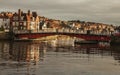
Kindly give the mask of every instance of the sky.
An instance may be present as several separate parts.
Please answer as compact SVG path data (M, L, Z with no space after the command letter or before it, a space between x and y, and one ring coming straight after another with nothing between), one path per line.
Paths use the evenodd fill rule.
M15 12L19 10L17 9L21 9L26 12L26 11L30 9L32 11L36 11L40 16L44 16L48 18L56 19L61 20L79 20L89 22L87 21L92 22L103 23L107 24L120 25L120 0L0 0L0 12L3 11L8 11Z

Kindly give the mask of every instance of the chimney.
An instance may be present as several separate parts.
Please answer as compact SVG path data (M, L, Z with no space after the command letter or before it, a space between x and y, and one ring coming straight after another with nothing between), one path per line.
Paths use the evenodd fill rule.
M37 17L37 12L32 12L33 17L37 18L35 17Z
M30 10L28 10L28 15L30 15Z
M23 15L23 11L21 11L21 15Z
M20 18L21 16L21 9L18 9L18 14Z

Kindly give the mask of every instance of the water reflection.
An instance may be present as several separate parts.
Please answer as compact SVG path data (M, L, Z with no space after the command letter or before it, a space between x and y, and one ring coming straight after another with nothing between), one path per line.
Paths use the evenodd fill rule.
M44 44L39 43L38 45L38 43L24 42L15 42L12 44L11 45L9 52L11 56L11 58L12 60L22 62L20 61L25 62L31 62L35 64L40 60L43 60L43 56L46 49L45 50L44 46L41 46Z
M109 58L110 56L114 58L114 61L115 59L118 63L115 64L120 64L120 50L119 46L103 46L102 44L102 46L98 44L82 44L80 45L75 45L75 47L70 46L72 47L55 47L50 50L53 50L55 52L59 52L57 53L62 52L70 52L78 54L82 54L78 57L78 55L74 55L77 56L74 58L78 58L76 57L81 58L89 58L89 60L96 59L93 57L100 56L100 58L104 58L105 57L106 59L107 55ZM82 53L83 54L87 55L85 56L87 57L83 57Z
M27 75L29 75L29 71L34 70L36 69L32 66L31 68L31 65L38 65L36 64L40 61L41 61L45 60L42 58L44 58L44 54L46 51L45 45L44 43L40 43L24 42L1 42L0 45L0 62L1 60L0 65L1 66L3 67L3 69L16 68L17 68L17 71L21 69L19 68L23 68L26 69ZM21 73L17 73L19 74L21 75ZM7 68L4 68L5 66ZM4 75L2 74L0 74L0 75ZM25 72L24 74L26 74ZM1 67L0 68L1 70Z
M84 65L86 63L90 65L95 65L99 64L107 66L107 65L114 66L118 66L120 69L119 64L120 66L120 50L119 46L103 46L94 44L78 45L73 46L61 47L53 47L49 44L45 42L9 42L0 42L0 71L0 75L17 75L15 74L24 75L39 75L39 73L44 74L44 73L40 71L41 69L43 72L44 68L46 71L46 66L48 71L49 70L51 69L53 70L51 71L56 71L50 67L51 65L55 67L55 69L59 69L58 68L63 71L60 66L66 66L61 62L68 63L69 61L69 65L71 63L75 65L78 64L77 62L79 62L79 66L82 64ZM68 69L69 69L69 67L65 67ZM66 75L66 70L64 75ZM91 75L95 75L93 74L88 74ZM62 63L62 65L60 64L58 63ZM49 75L50 74L45 74L47 75ZM59 67L56 66L60 65L59 66ZM57 74L52 74L55 75ZM68 65L67 63L66 65ZM99 68L98 66L97 68ZM111 68L113 68L112 66ZM7 72L8 70L8 74ZM72 74L74 74L73 72ZM95 64L92 64L93 63Z

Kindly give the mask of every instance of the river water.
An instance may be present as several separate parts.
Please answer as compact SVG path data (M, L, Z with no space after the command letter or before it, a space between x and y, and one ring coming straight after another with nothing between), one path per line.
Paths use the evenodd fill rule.
M45 42L15 42L1 41L0 44L0 75L120 75L120 49L119 45L117 46L108 46L92 44L78 45L71 46L67 46L55 47Z

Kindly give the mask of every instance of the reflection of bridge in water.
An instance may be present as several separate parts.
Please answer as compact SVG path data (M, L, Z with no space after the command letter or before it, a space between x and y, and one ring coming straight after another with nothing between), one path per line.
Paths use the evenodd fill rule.
M57 53L61 52L65 52L69 53L69 52L80 54L85 54L90 56L94 55L105 56L113 56L116 61L117 59L120 63L120 52L119 50L120 48L117 47L103 46L90 44L86 45L88 44L84 45L76 45L74 48L73 46L67 47L53 47L49 46L49 44L41 42L41 43L24 42L15 42L13 43L2 43L0 46L1 52L0 57L5 58L7 60L12 59L13 61L24 62L31 62L35 64L40 61L43 61L44 60L44 56L46 52L59 52ZM90 59L92 59L91 57Z
M102 46L93 44L79 45L72 46L68 47L69 46L61 47L50 47L52 46L44 42L37 43L31 42L1 42L0 45L0 67L1 65L1 64L7 64L3 67L8 66L13 67L13 68L17 67L17 69L23 72L23 67L28 69L27 70L28 74L32 72L32 70L38 70L35 68L41 65L45 66L46 63L50 63L49 62L48 60L57 61L53 59L55 58L65 61L61 58L72 59L73 59L77 61L77 59L83 61L87 60L89 62L94 62L96 60L101 60L105 58L106 60L110 58L111 59L117 61L113 63L117 64L115 65L120 64L120 55L119 46L115 47L106 46ZM2 63L2 59L3 60L9 61L11 62L3 63ZM66 62L70 62L72 61L68 61ZM42 64L40 63L41 61L42 63ZM38 66L35 66L36 65Z
M33 31L23 30L25 31L20 30L14 31L15 37L15 39L37 39L37 38L49 36L54 35L65 35L73 37L75 37L83 39L87 41L104 41L108 42L112 39L110 39L110 34L106 33L102 33L91 31L87 31L75 30L65 29L67 30L63 29L65 30L61 29L62 30L56 29L44 29L46 30Z

